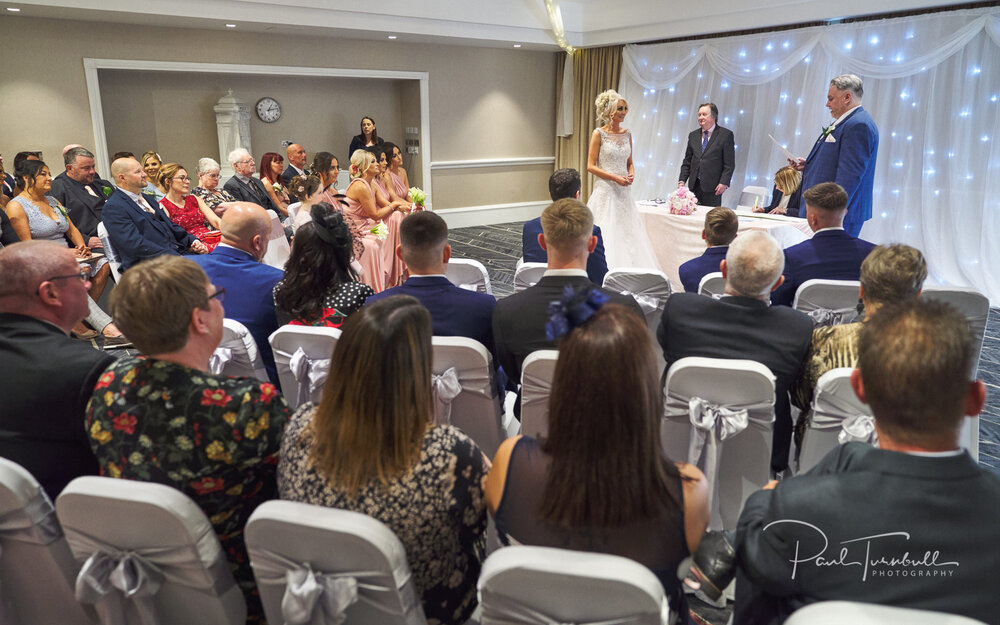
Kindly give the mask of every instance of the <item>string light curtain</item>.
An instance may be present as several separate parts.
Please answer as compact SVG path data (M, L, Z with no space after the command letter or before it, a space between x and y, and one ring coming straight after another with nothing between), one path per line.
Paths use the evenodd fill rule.
M772 186L775 171L786 164L784 156L768 137L769 133L795 155L806 157L823 128L833 120L825 106L830 78L852 72L864 80L863 106L878 124L880 135L874 190L873 218L862 229L861 237L878 243L902 242L921 249L928 259L932 282L973 287L987 294L994 306L1000 302L1000 52L1000 10L994 7L867 22L841 24L739 37L625 47L619 92L630 102L629 126L633 134L636 177L632 195L637 199L664 197L676 188L688 133L697 127L697 104L711 100L719 106L719 123L736 135L736 171L722 203L733 206L744 185Z

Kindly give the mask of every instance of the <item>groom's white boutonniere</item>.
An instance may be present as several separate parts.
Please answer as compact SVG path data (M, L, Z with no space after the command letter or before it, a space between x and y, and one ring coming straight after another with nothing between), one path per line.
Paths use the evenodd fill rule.
M819 140L824 141L831 134L835 127L835 124L831 124L831 125L823 127L821 136Z

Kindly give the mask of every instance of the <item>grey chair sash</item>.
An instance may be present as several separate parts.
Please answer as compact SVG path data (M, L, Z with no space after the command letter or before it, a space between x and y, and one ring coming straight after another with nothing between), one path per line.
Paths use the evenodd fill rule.
M227 363L231 361L233 357L233 353L230 348L222 347L217 347L210 357L209 362L209 368L212 373L217 375L221 374Z
M873 416L863 415L852 415L843 419L841 426L841 430L838 436L838 441L842 444L847 442L856 441L867 443L877 446L878 437L875 428L875 422Z
M329 374L331 358L310 358L300 346L290 358L289 367L298 384L298 405L311 401L318 401L321 390Z
M432 374L432 389L435 405L435 424L451 424L451 409L452 401L463 391L463 386L460 381L455 367L450 367L441 374Z
M554 618L505 595L495 594L485 587L480 590L483 609L479 625L666 625L669 621L669 609L664 598L660 614L643 614L606 620L565 622Z
M44 490L40 488L23 507L8 512L0 517L0 540L9 540L42 546L48 545L62 537L63 533L52 504ZM3 616L7 603L4 601L2 583L0 583L0 616ZM2 550L0 550L0 558L2 558Z
M853 322L857 315L857 311L856 307L838 309L818 308L808 311L806 314L813 320L815 327L821 327L837 325Z

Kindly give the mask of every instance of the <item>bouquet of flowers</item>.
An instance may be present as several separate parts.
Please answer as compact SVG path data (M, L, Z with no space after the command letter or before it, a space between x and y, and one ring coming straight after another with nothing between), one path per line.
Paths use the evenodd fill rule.
M667 202L670 214L681 215L689 215L694 212L697 205L697 200L695 195L686 186L682 186L669 195Z
M421 189L417 187L410 187L408 191L415 204L415 209L423 210L425 206L426 198L426 193Z
M380 241L385 239L388 234L388 230L386 226L383 221L379 221L379 223L374 226L370 232L375 235Z

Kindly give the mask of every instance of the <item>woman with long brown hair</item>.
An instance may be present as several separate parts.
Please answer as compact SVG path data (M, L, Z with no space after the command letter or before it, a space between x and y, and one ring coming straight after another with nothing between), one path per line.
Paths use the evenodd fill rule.
M331 360L330 371L320 404L307 403L296 412L285 431L278 470L279 496L285 499L345 509L370 515L390 527L402 543L429 623L464 624L476 606L476 584L484 555L486 519L482 488L487 462L478 447L456 427L433 424L431 321L429 312L412 296L393 296L364 307L348 318Z
M549 434L539 441L523 435L505 441L498 450L486 486L487 505L494 517L502 540L626 556L647 566L660 578L675 613L688 614L678 578L678 565L695 551L709 519L706 479L696 467L671 461L662 454L659 429L662 399L653 345L648 328L632 310L618 304L604 304L604 295L596 290L563 299L567 315L556 314L550 324L573 328L562 338L549 401Z

